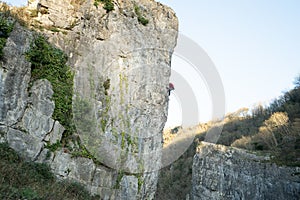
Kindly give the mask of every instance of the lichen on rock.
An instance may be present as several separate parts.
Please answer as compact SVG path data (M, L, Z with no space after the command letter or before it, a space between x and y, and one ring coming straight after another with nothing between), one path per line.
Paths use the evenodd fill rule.
M104 199L153 199L160 167L162 131L167 118L168 95L166 88L169 82L171 57L176 44L178 23L174 11L152 0L132 1L109 1L114 8L107 12L107 6L95 6L93 1L61 0L55 1L47 0L31 0L28 7L22 10L24 24L33 29L30 31L17 23L11 33L3 50L4 54L0 69L0 113L1 139L29 160L48 163L58 178L75 180L84 184L94 194L98 194ZM39 36L34 32L40 32Z
M202 142L198 148L195 156L193 162L192 189L190 199L194 200L201 199L277 199L299 199L300 195L300 186L299 167L294 168L290 167L278 166L265 157L256 155L236 148Z

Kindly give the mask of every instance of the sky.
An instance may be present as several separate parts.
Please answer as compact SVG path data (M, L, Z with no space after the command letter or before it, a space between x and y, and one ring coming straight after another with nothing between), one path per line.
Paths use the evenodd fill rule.
M214 64L221 78L224 88L226 100L226 112L232 112L242 107L252 107L258 103L266 104L286 91L293 88L293 80L300 72L300 0L294 0L186 0L157 0L170 7L175 11L179 21L179 32L192 40L200 46L207 54ZM177 56L173 56L172 64L172 68L183 75L193 87L196 85L194 92L198 102L199 110L199 121L203 122L211 119L212 115L211 95L208 91L208 87L202 77L194 77L192 72L186 70L189 64ZM170 96L169 113L168 121L166 127L171 126L180 125L182 119L181 115L182 111L179 97L176 94L176 82L175 89ZM26 5L26 1L22 0L10 0L6 2L16 5Z
M195 41L198 45L202 47L214 63L221 77L225 92L226 100L226 111L231 112L235 111L242 107L248 107L252 108L255 104L260 103L266 104L286 91L293 88L293 80L300 72L300 1L296 0L226 0L187 0L183 1L177 0L158 0L162 3L169 6L175 11L179 21L179 29L180 33L185 35ZM170 106L168 122L166 126L173 126L180 123L180 119L171 112L177 113L181 112L179 106L175 104L176 100L175 93L170 99ZM205 117L200 117L200 121L207 121L211 116L209 101L204 104L200 102L199 109ZM172 68L182 68L177 66L177 57L172 62ZM201 94L206 93L205 88L202 88ZM205 97L210 99L209 94Z
M11 5L18 6L23 6L27 5L27 0L2 0L2 1L7 3Z

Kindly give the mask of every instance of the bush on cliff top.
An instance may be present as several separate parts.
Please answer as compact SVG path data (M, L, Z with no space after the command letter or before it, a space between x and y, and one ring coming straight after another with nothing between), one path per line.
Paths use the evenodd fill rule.
M142 14L138 5L135 5L134 8L135 14L136 14L138 18L138 22L145 26L149 23L149 20L145 18Z
M7 38L8 38L10 33L13 29L14 25L13 23L8 21L5 17L0 15L0 59L2 59L3 55L3 48L5 47Z

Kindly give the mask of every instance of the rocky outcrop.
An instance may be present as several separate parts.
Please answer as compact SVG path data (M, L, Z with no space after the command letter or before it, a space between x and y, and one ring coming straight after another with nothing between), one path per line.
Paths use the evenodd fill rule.
M74 107L76 126L81 140L90 152L106 166L122 173L125 181L128 176L132 183L140 182L139 191L142 191L139 198L151 198L156 189L157 171L160 167L162 132L167 116L167 93L166 88L170 74L170 59L176 43L177 31L177 20L172 11L158 3L146 0L148 1L114 1L114 11L108 12L102 8L102 4L95 8L92 1L82 2L80 7L71 1L69 6L58 6L58 1L40 1L40 8L48 8L47 14L39 14L37 20L60 29L67 29L67 34L57 33L48 35L50 40L65 51L70 56L69 63L76 70L75 78L75 88ZM149 23L145 26L140 23L135 11L137 7ZM88 105L88 113L82 110L81 104ZM141 177L133 176L135 174L145 174ZM122 185L123 177L119 183Z
M293 199L295 200L300 198L300 168L291 168L277 165L269 161L269 158L254 155L245 151L234 148L202 142L198 148L197 153L194 157L193 166L192 189L190 199L246 199L274 199L278 200Z
M54 103L51 99L53 94L51 83L47 80L37 80L33 85L30 90L30 94L31 94L29 98L28 107L25 111L24 115L22 119L22 127L24 127L25 131L29 133L40 141L40 142L44 140L46 135L52 130L55 121L51 118L54 111Z
M48 163L55 174L60 178L68 178L83 183L94 194L99 194L102 199L153 199L156 188L158 172L161 166L162 130L166 121L168 100L167 87L169 81L171 56L176 43L178 21L172 10L152 0L133 1L127 0L112 1L115 9L109 12L102 7L101 3L95 7L94 0L83 1L65 0L31 0L27 9L33 18L27 24L34 28L38 27L51 43L65 52L68 56L68 64L75 73L74 84L73 113L76 130L73 136L63 144L61 140L65 129L59 121L55 121L52 116L55 108L55 103L52 98L54 94L51 83L46 80L39 80L29 84L31 74L30 70L31 64L25 59L25 54L29 49L34 33L16 24L7 41L0 69L0 141L6 142L28 160ZM141 15L147 23L142 24ZM75 152L81 148L80 152Z
M25 53L29 48L32 35L30 31L24 29L20 25L16 24L14 30L10 34L10 36L7 40L6 45L3 50L4 58L0 62L0 101L0 125L8 126L12 127L16 125L21 119L24 114L28 98L28 84L30 80L30 63L26 61L25 57Z

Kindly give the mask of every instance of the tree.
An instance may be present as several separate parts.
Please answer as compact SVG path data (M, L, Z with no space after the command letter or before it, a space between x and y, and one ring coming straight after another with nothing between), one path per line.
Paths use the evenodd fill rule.
M300 88L300 73L295 79L294 81L295 87L296 89Z
M274 133L271 129L266 126L263 126L259 128L259 130L258 137L262 139L263 143L265 143L269 149L273 149L278 146L278 143Z
M251 112L252 112L252 118L264 116L266 114L265 111L265 110L262 104L259 104L257 105L253 108Z
M264 122L265 126L272 131L277 130L279 130L279 132L282 136L286 135L290 135L290 132L288 128L289 126L289 118L286 112L277 112L273 114L272 114L270 118Z

